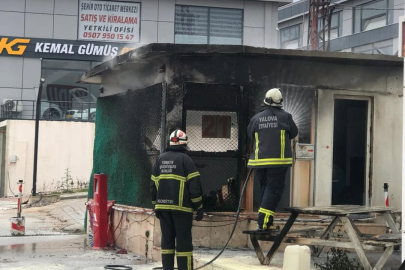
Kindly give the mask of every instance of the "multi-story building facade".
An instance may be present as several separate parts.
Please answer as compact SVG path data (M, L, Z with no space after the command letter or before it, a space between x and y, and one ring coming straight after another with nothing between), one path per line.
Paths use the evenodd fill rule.
M145 44L154 43L225 44L277 48L277 37L278 9L281 5L291 3L291 0L151 0L93 1L89 0L0 0L0 91L1 119L35 119L35 101L41 88L41 118L64 121L55 122L41 121L39 136L37 191L42 192L53 190L68 167L74 179L87 180L92 168L91 156L93 152L94 122L96 111L95 102L102 90L100 85L78 83L78 77L101 62ZM29 195L32 185L34 146L34 121L7 120L1 123L0 150L0 197L11 195L14 183L19 179L26 181L24 193ZM63 120L88 121L83 123L67 122ZM45 81L39 84L42 77Z
M336 51L375 54L397 55L398 49L398 21L400 16L404 14L404 1L400 0L358 0L338 1L332 0L333 12L332 10L330 40L331 51ZM308 42L308 18L309 0L303 0L279 8L279 48L290 49L306 49Z
M67 111L75 109L63 102L86 103L85 107L90 107L86 115L80 117L90 120L95 116L93 104L99 93L99 86L77 84L76 79L78 75L111 57L148 43L180 43L245 45L271 48L306 49L308 37L308 12L309 0L292 3L288 0L267 1L263 0L252 1L224 0L217 1L189 0L136 0L116 2L112 1L64 0L1 0L0 9L0 104L9 99L34 101L41 77L45 79L41 98L44 102L42 114L54 117L63 117ZM332 17L331 44L332 51L396 54L398 47L398 17L404 13L404 3L400 0L380 0L374 1L353 0L349 1L332 1L334 8ZM27 102L17 109L27 111L26 118L32 117L33 103Z
M52 117L63 117L70 108L64 101L76 101L94 103L99 93L99 87L91 85L76 84L76 77L100 62L119 54L148 43L181 43L246 45L277 48L277 33L278 9L281 4L289 4L292 0L267 1L263 0L251 1L225 0L218 1L190 0L143 0L119 1L55 0L2 0L0 6L0 104L8 99L17 100L35 100L40 78L44 78L42 99L49 110L41 112L47 116L51 112ZM33 104L24 102L24 110L32 111ZM91 104L90 114L95 113Z

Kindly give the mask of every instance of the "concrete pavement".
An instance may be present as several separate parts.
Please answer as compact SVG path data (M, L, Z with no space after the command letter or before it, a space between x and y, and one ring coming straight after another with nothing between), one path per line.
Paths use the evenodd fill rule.
M66 200L42 207L37 207L23 208L22 214L25 218L26 226L26 235L57 235L69 233L79 233L84 232L84 226L85 206L86 198L80 199ZM9 219L16 216L16 208L8 201L4 201L2 198L0 205L2 206L0 209L0 236L10 236L10 223Z
M0 211L2 210L17 209L17 202L18 198L16 197L10 197L6 198L0 198ZM24 202L28 201L29 197L30 196L23 196L22 199L23 203Z
M85 198L79 199L68 199L49 205L41 207L34 207L23 209L23 215L26 219L26 237L8 237L10 226L9 218L15 216L16 212L15 207L10 201L0 201L0 269L45 269L49 270L56 269L102 269L105 264L122 264L131 266L138 270L149 270L162 264L147 262L143 257L132 254L120 255L115 254L117 250L103 251L94 251L88 248L87 235L67 235L82 233L85 213ZM218 270L239 270L262 269L274 270L282 269L283 253L278 252L272 262L272 266L261 266L254 251L249 249L233 249L227 251L212 265L205 269ZM209 261L219 252L218 250L199 249L195 251L195 268ZM387 264L383 269L388 270L395 269L400 263L400 252L396 251L390 258ZM372 263L376 263L381 253L366 253ZM312 258L312 262L324 262L327 254L323 253L320 258ZM355 253L350 253L349 257L355 257Z
M0 269L18 270L25 269L41 270L45 269L50 270L75 270L79 269L86 270L93 270L104 269L104 265L111 264L131 266L133 269L142 270L150 270L154 267L159 266L159 264L146 261L143 257L132 254L117 254L117 249L102 251L91 250L87 244L87 239L85 235L64 235L62 236L10 237L1 238L0 247Z
M60 199L63 200L80 199L86 198L88 197L88 193L86 192L79 192L75 193L69 193L60 195Z
M90 270L103 269L106 264L115 264L131 266L135 269L140 270L149 270L161 264L158 263L148 262L144 257L129 253L121 255L116 254L117 250L96 251L91 249L88 245L87 235L83 234L84 230L84 220L86 208L85 203L88 200L82 194L77 200L77 195L66 198L56 203L40 207L31 207L23 209L22 215L26 218L26 236L16 237L10 237L10 225L9 218L16 216L16 201L14 198L0 199L0 268L18 270L22 269L55 270L62 270L79 269Z
M78 233L84 233L84 221L86 209L86 205L85 204L87 200L86 198L81 198L79 199L74 199L64 200L54 204L50 205L42 211L46 213L52 217L60 220L64 222L65 224L62 229L63 232Z
M231 249L225 251L211 266L203 269L212 270L262 270L279 270L283 269L284 253L282 252L277 252L270 265L260 265L255 252L250 249ZM199 267L208 262L218 254L219 250L198 249L194 251L194 255L195 267ZM401 251L395 251L381 270L389 270L398 269L401 263ZM314 263L324 264L326 260L327 255L324 251L319 258L311 256L311 270L315 270L319 269L314 266ZM366 255L372 264L375 265L383 252L367 252ZM357 254L353 252L348 254L348 258L357 258Z

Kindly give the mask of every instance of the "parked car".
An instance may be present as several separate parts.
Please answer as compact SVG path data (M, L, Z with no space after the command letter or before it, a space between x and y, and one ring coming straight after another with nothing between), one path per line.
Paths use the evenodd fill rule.
M95 103L97 99L87 90L84 88L78 87L76 88L69 89L70 101L68 102L62 100L58 100L47 102L42 101L42 112L43 118L50 118L52 119L61 118L79 120L88 120L95 121L96 109L94 108L88 108L92 105L89 104Z
M95 103L97 102L97 98L92 95L89 91L83 88L77 87L79 88L74 88L69 90L69 94L71 95L73 104L74 103L84 103L82 104L91 103Z
M53 103L52 103L45 101L41 101L41 118L44 119L60 119L63 115L63 113L59 106Z
M95 121L96 117L96 108L89 108L91 109L77 110L70 110L66 111L65 117L66 119L79 120L86 120Z
M56 120L63 119L71 119L89 121L94 121L96 116L96 109L90 107L94 107L97 100L89 91L84 88L79 87L73 88L70 86L59 85L59 87L64 87L69 90L68 92L64 91L62 96L56 89L52 94L52 100L41 100L39 117L42 119ZM36 111L36 100L16 100L4 98L0 109L1 117L11 119L35 119Z

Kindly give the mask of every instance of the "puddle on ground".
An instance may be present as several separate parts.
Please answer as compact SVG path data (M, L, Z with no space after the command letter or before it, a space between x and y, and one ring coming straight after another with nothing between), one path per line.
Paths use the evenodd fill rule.
M26 267L33 269L54 269L53 265L59 265L65 269L82 269L84 265L89 269L103 269L102 266L114 264L115 265L141 265L149 263L146 258L132 254L116 254L119 249L103 250L93 250L90 246L86 235L70 235L68 236L40 236L0 237L0 264L2 269L17 267L12 269L26 269ZM48 268L48 264L53 267Z

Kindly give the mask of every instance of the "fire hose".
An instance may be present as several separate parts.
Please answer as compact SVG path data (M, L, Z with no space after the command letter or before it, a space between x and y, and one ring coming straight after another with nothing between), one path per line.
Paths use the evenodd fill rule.
M213 259L201 266L194 269L194 270L198 270L203 268L211 264L221 256L228 246L229 243L235 231L238 221L241 209L242 202L244 193L245 193L246 187L253 169L249 169L249 171L242 189L239 201L238 210L237 208L236 216L231 233L227 241L224 246L221 250ZM154 267L156 268L152 268L152 270L163 270L163 267ZM176 269L178 268L173 268Z

